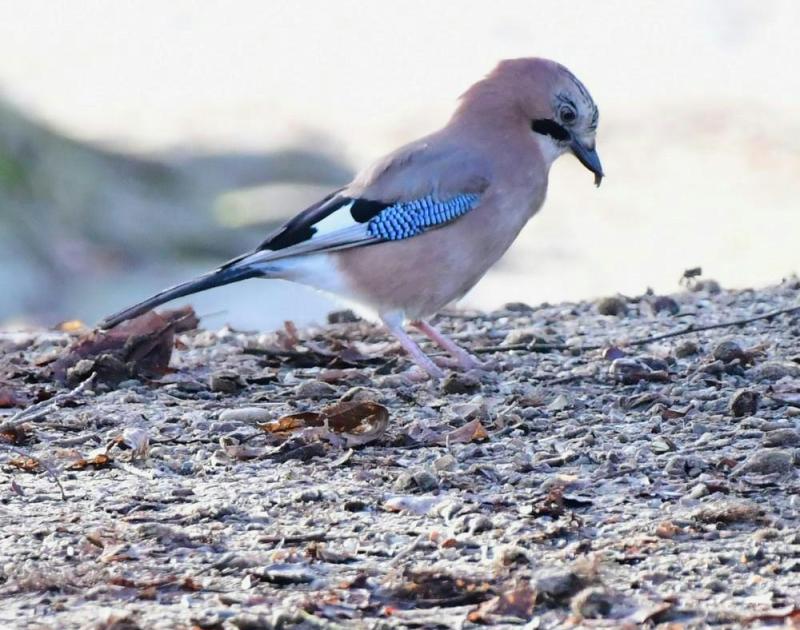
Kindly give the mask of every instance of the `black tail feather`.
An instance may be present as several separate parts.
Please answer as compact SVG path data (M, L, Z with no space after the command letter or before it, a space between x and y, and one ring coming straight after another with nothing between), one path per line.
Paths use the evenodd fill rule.
M104 329L112 328L122 322L131 319L151 310L171 300L216 287L225 285L247 279L262 276L262 273L250 267L222 267L191 280L166 289L139 303L110 316L101 321L98 326Z

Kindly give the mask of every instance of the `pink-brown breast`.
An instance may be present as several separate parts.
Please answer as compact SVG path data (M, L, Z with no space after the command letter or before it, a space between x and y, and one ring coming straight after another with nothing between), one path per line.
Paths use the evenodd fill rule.
M451 302L462 297L507 250L527 221L542 205L546 191L546 171L532 168L521 172L517 164L514 177L500 177L487 189L478 206L451 224L405 240L388 242L335 253L331 256L358 300L382 313L401 310L409 320L430 316Z

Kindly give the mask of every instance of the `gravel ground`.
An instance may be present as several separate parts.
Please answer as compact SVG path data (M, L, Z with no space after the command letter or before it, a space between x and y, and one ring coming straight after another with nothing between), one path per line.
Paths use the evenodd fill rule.
M769 289L727 292L707 280L676 296L609 297L596 303L529 306L517 303L489 314L455 312L438 319L443 329L480 353L488 368L463 374L451 371L441 384L425 379L378 327L340 315L327 327L262 334L197 330L177 334L170 373L157 380L128 379L112 387L98 381L56 386L45 365L75 340L75 333L45 331L0 335L0 471L0 593L3 628L344 628L525 626L529 628L651 626L679 628L800 623L800 534L798 530L800 439L800 310L746 323L641 342L664 333L763 315L798 305L800 281L791 279ZM299 428L296 414L275 433L264 428L283 416L327 408L343 399L353 408L388 411L387 427L373 418L372 433L339 432L332 426Z

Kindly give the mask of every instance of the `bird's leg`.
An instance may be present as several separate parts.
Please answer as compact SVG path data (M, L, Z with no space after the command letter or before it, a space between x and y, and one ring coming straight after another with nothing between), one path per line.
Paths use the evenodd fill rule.
M439 331L434 326L423 320L417 320L410 323L455 358L462 369L467 370L483 366L483 363L475 357L463 349L452 340Z
M421 367L432 377L438 379L443 378L444 374L440 368L434 364L431 360L405 331L402 326L402 318L398 319L390 316L382 316L382 320L387 328L400 342L402 346L416 363Z

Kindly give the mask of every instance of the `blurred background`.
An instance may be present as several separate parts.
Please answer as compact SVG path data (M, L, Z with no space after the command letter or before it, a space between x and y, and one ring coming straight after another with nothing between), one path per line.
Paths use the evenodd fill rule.
M0 0L0 328L52 324L74 317L89 322L256 245L271 228L342 183L372 159L443 124L463 90L504 58L538 55L562 61L588 86L601 110L598 146L607 176L600 190L574 158L565 157L552 168L549 200L501 262L462 302L488 309L510 301L537 303L647 290L674 291L684 269L698 265L725 287L765 286L797 270L800 227L800 4L793 0L554 1L527 0L378 3L362 1L105 1ZM272 328L289 318L301 324L321 320L333 303L310 290L274 281L248 281L191 298L207 327Z

